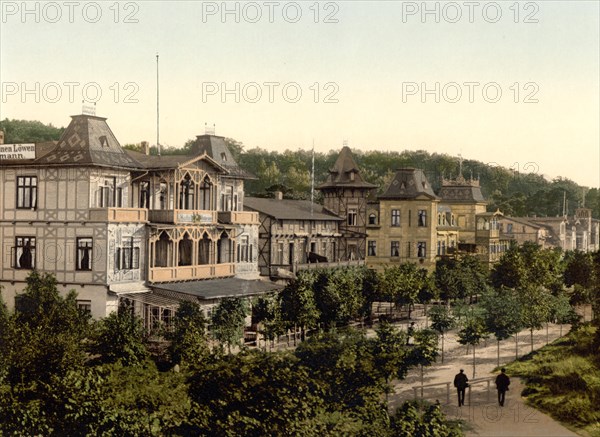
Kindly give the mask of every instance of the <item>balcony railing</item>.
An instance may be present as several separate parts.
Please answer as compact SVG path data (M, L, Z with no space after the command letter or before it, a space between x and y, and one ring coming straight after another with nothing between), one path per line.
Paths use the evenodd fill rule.
M141 208L120 208L108 207L106 208L93 208L89 210L89 220L92 221L119 222L123 223L126 222L148 222L148 210Z
M232 224L259 224L259 216L258 212L242 211L218 211L218 219L221 223Z
M172 267L154 267L149 269L149 282L167 282L174 281L197 280L207 279L232 276L235 274L235 267L234 263L224 263L220 264L213 264Z
M217 224L217 211L205 210L184 210L176 209L174 210L149 210L149 218L150 222L159 223L185 224L189 223L200 224Z

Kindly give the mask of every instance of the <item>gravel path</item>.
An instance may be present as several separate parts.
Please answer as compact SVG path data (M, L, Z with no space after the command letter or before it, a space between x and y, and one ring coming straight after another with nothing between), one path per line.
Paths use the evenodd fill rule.
M440 400L443 412L450 418L465 420L466 436L542 436L549 437L578 436L547 415L526 405L520 395L524 387L524 383L515 377L511 378L511 386L507 393L504 407L498 406L497 395L493 379L497 373L492 372L497 365L497 342L492 338L476 347L476 361L475 378L482 381L471 385L467 392L466 405L459 408L457 404L457 395L452 383L455 374L462 368L470 379L473 380L473 360L472 349L467 353L467 348L456 342L456 332L451 332L446 335L444 347L444 363L439 356L438 361L432 366L424 370L423 385L440 384L434 387L425 387L423 391L424 398L430 401ZM397 381L394 387L396 393L389 396L390 412L403 402L415 398L415 386L417 396L420 396L421 374L420 369L413 369L404 381ZM534 350L544 346L547 340L552 341L560 336L561 328L557 325L550 325L547 338L546 329L534 332ZM515 359L516 352L515 339L511 338L502 342L500 346L500 364L507 363ZM525 355L531 351L530 336L528 330L519 333L518 356ZM425 318L417 317L417 327L421 328L425 326ZM569 327L565 325L562 329L563 336L568 332ZM450 383L450 391L448 392L446 383ZM486 379L490 380L489 389Z

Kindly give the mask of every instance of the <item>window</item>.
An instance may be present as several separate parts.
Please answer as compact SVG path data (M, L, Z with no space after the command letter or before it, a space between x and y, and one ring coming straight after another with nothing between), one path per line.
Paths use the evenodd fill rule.
M139 269L139 255L140 251L139 247L134 247L133 238L129 239L131 240L125 242L122 247L118 247L115 253L115 270L128 270Z
M348 214L348 223L347 221L348 226L356 226L357 224L357 210L355 209L349 209Z
M116 183L116 178L113 178L113 180L105 180L104 185L99 187L98 194L98 200L97 204L99 208L113 207L116 199L113 198L115 192L113 188Z
M93 240L92 238L85 237L81 238L77 238L76 243L77 243L76 262L76 270L84 271L88 271L92 270L92 262Z
M149 208L149 182L141 182L140 187L140 208Z
M455 226L455 217L453 213L451 216L451 225L454 226Z
M123 191L120 187L116 189L116 207L121 208L122 206L122 199Z
M195 185L189 174L186 174L184 178L180 183L180 202L179 200L180 209L189 210L195 209L194 204Z
M441 246L441 242L439 241L437 241L437 255L442 255Z
M80 311L90 314L91 312L91 300L77 300L77 306Z
M419 210L418 213L418 225L419 227L423 227L427 226L427 214L426 210Z
M412 212L409 208L408 213L408 226L411 227L412 225Z
M376 256L376 241L372 240L369 240L368 243L368 256Z
M18 176L17 179L17 208L22 209L35 209L37 206L37 177L33 176Z
M407 244L407 250L406 254L407 258L410 258L411 256L411 244L409 241Z
M425 258L426 256L426 242L418 242L417 245L417 256L420 258Z
M300 222L300 229L304 230L305 228L305 222L306 221L302 220Z
M377 223L377 217L375 213L371 213L369 216L369 225L376 225Z
M240 262L247 262L251 261L250 257L250 253L249 236L241 236L238 244L238 248L237 261Z
M438 214L438 226L441 226L442 224L442 216L439 212Z
M221 194L221 211L230 211L234 208L232 208L233 192L233 187L231 186L225 186L222 193Z
M15 248L13 249L14 255L14 268L19 269L35 269L35 237L16 237L15 242Z
M279 242L277 245L277 264L282 265L283 265L283 258L284 244L283 242Z
M391 254L390 252L391 257L399 257L400 253L399 255L400 248L399 241L391 241Z
M507 233L509 233L509 234L513 232L513 225L514 224L511 223L507 224Z
M400 226L400 210L396 209L392 209L391 212L391 226L398 227L396 226Z

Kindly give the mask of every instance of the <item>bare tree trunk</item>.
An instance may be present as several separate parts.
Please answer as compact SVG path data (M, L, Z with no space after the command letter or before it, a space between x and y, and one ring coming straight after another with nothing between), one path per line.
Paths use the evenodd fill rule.
M475 378L476 372L476 360L475 349L475 345L472 345L473 353L473 379Z
M530 333L531 347L531 352L535 351L534 350L533 332L533 329L530 329Z
M499 368L500 364L500 341L498 338L497 343L497 365Z
M444 359L444 335L442 332L441 339L441 362L443 365Z

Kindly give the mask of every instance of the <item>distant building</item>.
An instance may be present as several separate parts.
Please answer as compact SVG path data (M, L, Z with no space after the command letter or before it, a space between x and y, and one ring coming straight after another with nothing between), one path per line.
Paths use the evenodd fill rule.
M344 219L339 226L341 237L335 253L332 260L336 261L357 260L364 260L366 255L367 219L367 200L370 193L377 188L376 185L364 181L354 160L349 147L344 145L334 165L329 171L326 181L319 185L318 189L322 192L324 207L331 212Z
M247 197L244 206L246 210L255 212L259 214L259 235L258 264L261 274L276 279L291 279L297 271L317 265L321 267L336 265L338 250L342 236L338 229L344 219L332 213L319 204L313 204L309 201L283 199L282 192L275 192L276 198Z
M399 169L384 193L377 198L378 204L377 211L371 205L368 215L375 214L379 216L369 220L367 243L367 266L379 270L388 266L405 262L417 262L426 267L433 266L438 255L438 246L441 253L443 246L445 251L456 246L458 234L458 228L450 222L444 221L438 228L438 215L448 217L445 209L440 210L440 199L434 192L422 170L410 168ZM371 225L374 221L378 225Z
M259 275L257 262L258 230L258 213L244 211L243 180L252 176L240 170L222 138L210 134L197 137L193 156L150 156L146 142L142 153L123 150L103 117L76 115L56 144L36 145L34 157L18 160L2 160L0 168L0 283L3 287L3 298L10 308L15 304L31 269L54 273L63 292L73 289L78 293L79 304L97 318L105 316L124 303L143 319L148 328L169 322L179 302L192 299L205 307L207 311L223 297L246 297L281 288L276 284L255 280Z

